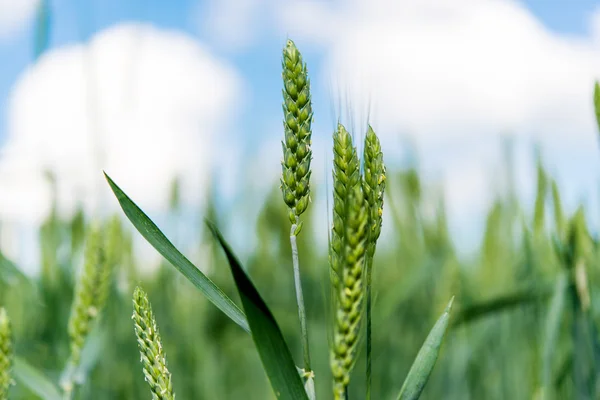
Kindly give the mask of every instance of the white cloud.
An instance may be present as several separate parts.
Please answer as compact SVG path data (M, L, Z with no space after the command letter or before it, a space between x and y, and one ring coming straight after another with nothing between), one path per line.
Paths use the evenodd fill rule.
M219 47L224 47L230 50L238 50L253 44L259 35L261 30L265 25L261 22L268 20L267 15L272 11L272 7L268 7L266 0L237 0L233 1L225 0L209 0L199 4L196 12L198 23L202 31L206 33L208 38L215 41Z
M21 29L24 24L32 18L36 10L40 0L0 0L0 40L9 36Z
M0 159L0 220L37 224L46 213L50 203L49 191L43 177L44 168L55 171L58 184L58 199L62 211L69 212L81 201L90 210L101 212L116 209L117 205L105 182L101 171L105 169L125 191L147 211L163 210L167 203L171 180L175 176L182 176L183 200L197 209L201 206L214 164L220 161L213 152L220 142L228 139L226 133L239 105L237 94L243 84L236 71L225 62L217 59L200 44L182 34L137 24L122 24L101 32L85 45L71 45L48 52L18 80L10 99L8 137Z
M355 0L350 1L295 2L280 6L280 29L294 39L302 49L318 46L327 55L317 84L333 84L334 92L343 93L357 109L363 109L370 100L373 120L378 127L384 149L396 149L400 132L412 134L418 145L423 163L444 172L449 208L460 215L472 215L489 203L488 194L496 176L485 173L490 170L490 162L500 149L499 134L510 133L520 138L534 138L547 149L545 159L554 170L569 168L569 158L582 157L596 164L597 155L587 150L597 148L597 134L592 103L593 83L600 75L600 10L589 17L590 33L586 36L567 35L551 31L520 2L508 0L426 0L417 2L408 0ZM568 189L580 188L598 177L590 168L569 172L573 175ZM493 149L481 157L478 153L482 140ZM388 150L388 160L399 155ZM526 181L534 185L534 175Z

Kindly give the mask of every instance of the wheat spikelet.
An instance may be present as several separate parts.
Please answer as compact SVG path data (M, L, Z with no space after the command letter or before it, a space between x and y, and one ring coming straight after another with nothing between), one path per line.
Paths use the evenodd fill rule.
M292 224L299 224L299 217L308 207L310 191L309 184L311 172L310 165L312 156L311 145L311 127L313 116L311 101L310 86L306 65L303 61L302 56L292 40L288 40L283 52L282 66L283 70L282 74L284 86L283 92L284 136L282 143L283 153L281 187L284 200L290 209L289 217Z
M141 288L136 287L133 296L133 313L132 318L134 322L134 327L138 342L145 379L150 386L153 400L174 400L175 396L172 386L171 375L167 368L165 355L163 349L160 336L150 303L146 294Z

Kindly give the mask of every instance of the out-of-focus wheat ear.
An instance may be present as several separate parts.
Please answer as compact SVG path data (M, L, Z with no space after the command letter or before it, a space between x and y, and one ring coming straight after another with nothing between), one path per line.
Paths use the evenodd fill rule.
M13 359L13 350L11 326L6 310L0 306L0 400L8 399L8 391L13 382L11 374Z
M281 188L284 200L290 209L289 216L291 223L298 226L296 234L299 233L301 227L299 217L307 208L310 198L310 177L311 173L310 166L312 157L311 142L313 115L309 81L307 69L301 54L292 40L288 40L283 52L282 65L283 90L284 138L282 142L283 154L282 167Z
M106 280L105 255L102 231L98 225L94 225L90 230L87 236L83 269L80 274L75 290L75 294L68 326L68 331L70 339L71 355L70 362L75 365L79 365L81 353L86 339L92 327L92 322L95 320L102 308L106 295L101 293L105 286L102 281Z
M106 244L103 230L99 224L94 224L90 229L86 239L84 267L80 274L76 287L68 327L71 354L66 368L61 379L61 385L68 399L72 395L74 388L76 371L81 362L81 354L86 341L105 305L112 277L113 265L107 262L106 251Z
M382 222L384 190L385 192L386 171L379 139L370 125L365 138L363 156L364 168L362 184L366 202L368 203L369 209L369 229L367 255L372 258L375 252L376 244L381 232Z
M136 287L133 296L133 313L132 318L134 322L134 326L141 357L141 361L146 382L150 385L153 400L172 400L176 398L172 386L171 375L167 368L166 359L159 332L152 309L146 294L141 288Z
M371 396L371 378L372 372L371 349L371 325L372 271L373 260L376 248L376 244L381 232L383 209L383 201L385 186L386 172L380 142L374 130L369 126L365 137L363 153L363 173L362 186L368 211L368 224L367 247L365 261L366 287L366 382L366 399L370 400Z

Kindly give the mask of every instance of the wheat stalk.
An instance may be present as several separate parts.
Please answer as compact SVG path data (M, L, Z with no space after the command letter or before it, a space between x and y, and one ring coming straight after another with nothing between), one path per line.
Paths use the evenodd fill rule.
M159 332L152 309L145 292L140 288L136 286L133 296L133 313L132 318L134 322L134 327L140 352L146 382L150 385L153 400L174 400L175 396L172 385L171 379L171 375L167 368L165 355L163 349Z
M386 171L383 160L383 156L380 143L378 138L371 126L369 126L364 143L363 158L364 166L362 186L368 208L368 226L367 251L365 263L366 275L366 363L367 390L366 395L367 400L371 399L371 377L372 373L371 350L371 315L372 269L373 259L376 247L376 243L381 233L383 206L383 199L385 187Z
M0 400L4 400L8 399L8 391L13 382L11 377L11 373L13 353L11 326L6 310L0 307Z
M312 157L311 144L311 125L313 116L311 103L310 86L306 65L293 41L288 40L283 52L282 65L283 90L284 138L282 142L283 156L282 165L281 188L284 200L289 208L289 218L291 223L290 236L296 296L300 323L304 357L304 368L307 373L311 372L308 332L304 302L300 276L297 242L296 237L301 232L302 224L299 217L306 210L310 199L310 189L309 184L311 172L310 165Z
M351 371L354 365L362 313L364 258L366 252L368 229L368 218L365 200L360 183L359 164L357 153L352 144L352 138L342 125L338 123L338 128L334 135L334 191L333 222L330 257L332 271L335 306L336 312L334 325L333 346L331 353L331 368L334 380L334 399L341 399L345 397Z

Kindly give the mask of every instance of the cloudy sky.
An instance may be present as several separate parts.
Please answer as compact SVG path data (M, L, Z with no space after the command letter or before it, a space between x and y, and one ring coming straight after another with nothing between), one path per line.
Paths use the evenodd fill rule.
M314 129L315 181L324 187L331 135L338 115L350 125L347 111L350 106L358 137L368 117L381 138L388 165L403 166L408 139L418 151L419 166L429 181L442 183L457 240L475 237L492 196L502 190L498 177L503 170L501 154L503 136L515 138L519 194L529 202L534 191L533 144L540 143L544 161L563 189L566 203L572 207L584 200L597 215L599 152L591 99L594 80L600 77L600 8L595 1L521 0L175 0L168 2L153 0L52 0L48 1L48 48L36 59L41 0L0 1L0 220L14 232L30 232L48 212L50 194L42 172L49 167L57 174L61 211L68 214L81 201L90 212L104 213L116 208L100 172L104 168L147 212L157 216L166 207L171 177L182 178L184 201L191 207L201 205L213 175L223 204L250 221L258 212L262 193L275 182L280 171L281 107L280 56L285 40L292 37L304 55L311 76L315 117ZM326 212L323 198L316 196L315 205ZM13 253L23 253L23 245L12 242Z

